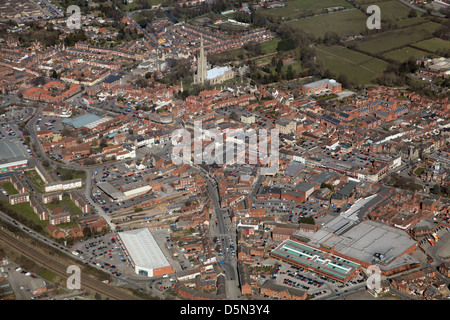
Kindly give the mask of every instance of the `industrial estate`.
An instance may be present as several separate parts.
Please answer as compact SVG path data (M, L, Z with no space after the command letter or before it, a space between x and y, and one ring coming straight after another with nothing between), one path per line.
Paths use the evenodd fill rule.
M448 300L450 296L450 22L450 1L385 0L381 1L339 0L314 1L302 0L225 1L221 0L79 0L0 0L0 300L204 300L216 301L327 300ZM380 8L381 28L369 29L370 4Z

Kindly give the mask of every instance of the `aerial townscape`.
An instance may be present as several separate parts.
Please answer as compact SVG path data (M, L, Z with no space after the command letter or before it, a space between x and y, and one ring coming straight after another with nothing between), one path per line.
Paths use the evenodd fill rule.
M450 1L380 0L0 0L0 300L147 300L183 302L176 315L251 314L269 315L272 300L450 300ZM219 311L187 304L195 300L253 302L250 309L229 305Z

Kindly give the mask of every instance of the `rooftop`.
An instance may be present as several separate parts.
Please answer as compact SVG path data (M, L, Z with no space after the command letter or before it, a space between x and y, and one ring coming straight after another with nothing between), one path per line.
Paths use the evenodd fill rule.
M123 244L126 248L135 265L141 267L149 269L161 268L163 267L170 266L170 264L156 241L148 228L143 228L129 231L119 232L118 234Z

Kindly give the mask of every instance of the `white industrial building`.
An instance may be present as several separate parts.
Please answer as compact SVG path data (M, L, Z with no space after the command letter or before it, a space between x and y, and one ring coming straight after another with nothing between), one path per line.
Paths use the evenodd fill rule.
M165 255L148 228L143 228L129 231L119 232L118 237L127 256L135 270L136 274L142 275L150 277L161 276L166 274L175 273Z

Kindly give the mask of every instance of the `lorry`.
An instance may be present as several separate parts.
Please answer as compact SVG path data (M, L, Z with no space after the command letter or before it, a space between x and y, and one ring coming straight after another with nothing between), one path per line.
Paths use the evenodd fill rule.
M436 242L439 241L440 238L439 237L436 233L432 233L432 235Z

